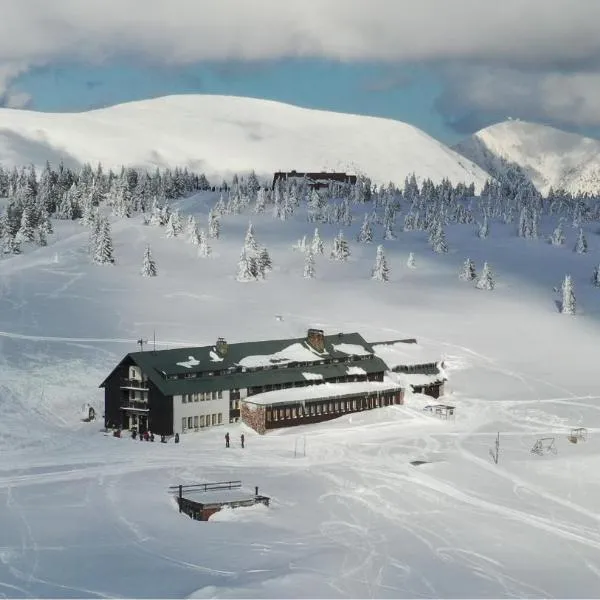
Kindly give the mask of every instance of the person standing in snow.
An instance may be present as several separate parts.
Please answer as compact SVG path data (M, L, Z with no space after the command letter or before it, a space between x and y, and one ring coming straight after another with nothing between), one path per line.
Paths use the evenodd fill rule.
M241 445L242 448L244 448L245 438L244 434L242 433L240 437Z
M225 447L228 448L230 447L230 438L229 433L228 431L225 435Z

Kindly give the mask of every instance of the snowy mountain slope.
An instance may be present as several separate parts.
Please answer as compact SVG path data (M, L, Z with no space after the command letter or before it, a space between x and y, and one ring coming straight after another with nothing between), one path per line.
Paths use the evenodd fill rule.
M143 226L140 218L112 220L116 266L92 266L86 251L87 230L75 222L57 221L48 246L0 261L0 505L0 593L10 597L176 597L219 598L358 597L598 597L600 464L600 399L597 391L598 291L588 280L600 250L600 241L586 225L590 249L586 256L571 252L576 232L568 228L565 247L515 238L514 227L492 223L490 238L480 240L470 226L447 227L449 254L437 255L429 249L426 231L407 232L384 244L391 272L388 284L369 280L376 245L350 242L352 254L347 264L317 257L316 280L302 279L303 256L290 248L298 238L314 230L300 210L288 221L273 220L270 214L251 215L257 241L269 248L275 268L265 281L241 284L233 278L249 215L226 216L211 259L198 259L195 248L180 238L166 239L163 228ZM425 397L407 397L406 405L346 416L330 422L258 436L237 424L182 436L182 444L152 444L103 436L97 423L81 424L79 408L85 401L101 407L100 381L126 352L137 350L136 339L157 336L159 345L210 344L220 335L232 341L302 336L310 325L329 331L359 331L370 341L413 337L443 355L450 378L445 401L457 407L456 420L444 422L422 413ZM166 491L169 484L238 479L272 497L271 507L221 513L213 523L198 523L180 515ZM463 257L491 261L498 287L488 293L456 278ZM557 314L552 289L567 271L574 275L579 313L573 317ZM174 203L185 214L196 214L202 228L217 194L202 194ZM154 279L139 276L145 244L150 243L160 274ZM535 456L529 452L538 437L555 436L558 455ZM574 445L566 440L571 427L588 427L589 441ZM338 225L319 225L328 252ZM502 433L498 466L488 457L498 431ZM345 236L352 241L362 220L359 213ZM416 270L404 266L409 250L415 253ZM233 448L223 449L224 431L230 431ZM540 234L547 235L555 224L542 220ZM294 456L294 449L306 443L306 456ZM243 452L237 441L242 430L247 438Z
M563 189L572 193L600 193L600 141L566 132L547 126L516 120L508 120L481 130L452 148L480 166L484 170L493 173L504 168L502 160L520 166L529 177L541 193L546 194L550 188Z
M311 171L324 169L366 174L376 182L403 185L405 177L414 172L420 177L437 181L447 178L454 182L475 183L478 189L488 176L480 168L418 129L402 122L378 118L306 109L276 102L247 98L205 95L186 95L134 102L78 114L52 114L0 108L0 163L11 165L35 164L43 165L48 158L55 164L62 158L68 163L101 162L106 167L120 168L122 164L148 167L187 166L213 177L254 169L260 174L271 176L277 170Z

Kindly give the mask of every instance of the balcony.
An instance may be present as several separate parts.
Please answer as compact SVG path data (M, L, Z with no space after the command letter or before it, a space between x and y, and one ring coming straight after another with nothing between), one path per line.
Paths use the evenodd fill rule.
M132 400L130 401L123 401L121 405L121 410L127 410L142 411L147 412L149 409L148 402L144 401L136 400Z
M147 390L149 386L148 381L146 380L126 379L122 379L120 387L122 389Z

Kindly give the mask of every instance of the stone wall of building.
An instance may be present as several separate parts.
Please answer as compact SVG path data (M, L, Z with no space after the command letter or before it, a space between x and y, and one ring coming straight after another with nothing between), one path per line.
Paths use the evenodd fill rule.
M260 434L264 434L266 430L266 412L265 407L249 404L245 402L241 402L241 416L242 422L249 426Z

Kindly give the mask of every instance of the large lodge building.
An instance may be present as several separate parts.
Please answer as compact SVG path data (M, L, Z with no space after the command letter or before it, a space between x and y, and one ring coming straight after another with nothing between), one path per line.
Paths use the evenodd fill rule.
M127 354L100 386L105 389L105 424L107 428L148 430L166 436L199 430L240 420L260 433L276 428L318 422L369 409L403 403L405 389L437 397L442 394L445 378L440 361L426 355L414 339L369 344L357 333L326 335L320 329L309 329L306 338L248 342L229 344L221 337L214 346L138 352Z

